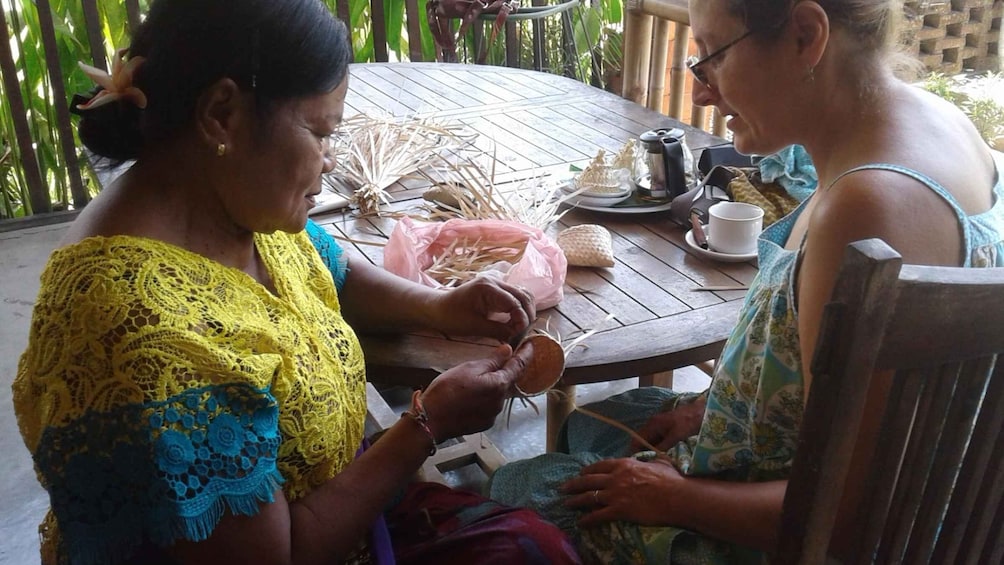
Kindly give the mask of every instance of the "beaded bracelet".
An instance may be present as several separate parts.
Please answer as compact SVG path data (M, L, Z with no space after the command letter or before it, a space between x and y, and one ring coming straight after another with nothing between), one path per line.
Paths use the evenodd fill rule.
M429 426L429 418L421 399L422 390L417 390L413 392L412 401L412 405L410 410L402 413L402 417L409 416L416 422L421 429L429 438L431 442L431 447L429 452L429 456L434 455L437 451L436 439Z

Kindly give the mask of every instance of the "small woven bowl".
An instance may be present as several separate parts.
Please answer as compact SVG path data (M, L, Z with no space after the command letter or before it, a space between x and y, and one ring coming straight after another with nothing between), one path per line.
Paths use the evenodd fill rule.
M515 384L516 392L525 397L537 396L544 393L555 385L560 379L563 373L565 365L565 357L561 344L549 336L542 334L538 334L527 337L518 347L522 347L527 343L531 343L533 347L533 355L524 372Z
M573 193L581 190L580 195L587 196L591 198L617 198L630 194L633 190L633 186L630 180L630 174L624 169L619 169L604 167L598 179L585 188L579 184L580 173L576 174L568 184L561 188L567 193Z

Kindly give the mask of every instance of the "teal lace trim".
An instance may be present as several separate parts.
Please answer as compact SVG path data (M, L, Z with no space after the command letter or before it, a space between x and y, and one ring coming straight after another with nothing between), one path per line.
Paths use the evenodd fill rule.
M270 503L283 480L275 464L280 441L277 404L271 393L239 383L188 390L163 402L120 406L109 412L92 412L66 426L45 429L34 459L49 491L52 510L59 526L62 541L61 552L70 563L89 564L117 562L127 558L148 541L164 547L180 539L195 541L207 539L226 509L238 515L255 515L263 503Z
M322 227L311 220L307 220L306 231L313 245L333 277L337 291L341 292L345 282L348 270L347 264L348 260L341 247L333 237Z

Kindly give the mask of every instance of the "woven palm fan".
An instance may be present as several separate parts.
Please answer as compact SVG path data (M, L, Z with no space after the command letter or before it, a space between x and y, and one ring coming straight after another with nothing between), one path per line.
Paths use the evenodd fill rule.
M551 336L544 334L535 334L521 341L520 348L529 342L533 348L533 356L527 365L523 374L515 384L517 393L524 397L537 396L546 392L554 386L561 379L565 366L565 353L560 343Z

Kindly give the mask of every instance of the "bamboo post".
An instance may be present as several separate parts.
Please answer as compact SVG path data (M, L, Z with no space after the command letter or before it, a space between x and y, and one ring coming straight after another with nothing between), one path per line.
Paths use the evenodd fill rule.
M351 15L351 11L349 3L349 0L336 0L336 13L339 19L348 26L351 22L350 23Z
M409 58L411 62L419 62L423 61L423 56L421 36L421 23L420 18L419 5L417 0L405 0L406 20L407 31L409 47Z
M623 95L627 99L645 106L648 86L648 72L651 49L653 20L652 16L639 13L632 9L632 3L626 3L624 27Z
M719 137L725 137L726 133L726 121L717 108L715 107L713 117L713 128L712 133Z
M665 87L669 37L671 22L663 19L656 19L654 25L649 70L647 102L647 107L661 113L666 89Z
M16 140L20 155L21 165L28 188L32 214L50 211L51 205L47 187L42 178L36 154L33 145L22 92L9 40L0 42L0 67L4 88L10 105ZM0 6L0 29L8 30L6 12Z
M385 13L385 8L383 0L371 0L370 2L373 39L374 57L375 61L380 62L389 62L387 40L387 35Z
M99 12L97 7L96 0L82 0L82 7L84 18L87 37L92 59L93 66L107 72L106 55L103 38L101 34L102 26Z
M691 125L703 130L707 130L706 121L706 107L703 106L693 105L691 116Z
M682 118L686 82L689 78L686 66L686 61L690 37L689 26L678 21L675 25L675 36L670 75L670 96L668 108L668 115L676 119Z
M625 0L623 64L623 97L661 112L666 88L665 70L667 66L669 26L675 22L677 38L682 38L682 47L673 48L673 67L683 70L687 44L689 40L689 14L687 0ZM675 117L682 115L683 81L682 73L671 73L671 115Z
M687 0L629 0L625 5L625 10L632 10L654 16L658 18L689 25L689 9Z
M58 102L54 104L60 147L67 170L74 207L80 209L90 200L83 186L80 168L74 143L73 130L67 105L61 101L67 100L62 72L59 62L59 53L49 0L36 0L36 4L46 63L50 78L53 98Z
M534 70L541 70L549 67L548 53L543 47L547 33L546 18L533 19L531 23L533 48ZM545 6L548 4L547 0L531 0L531 6Z

